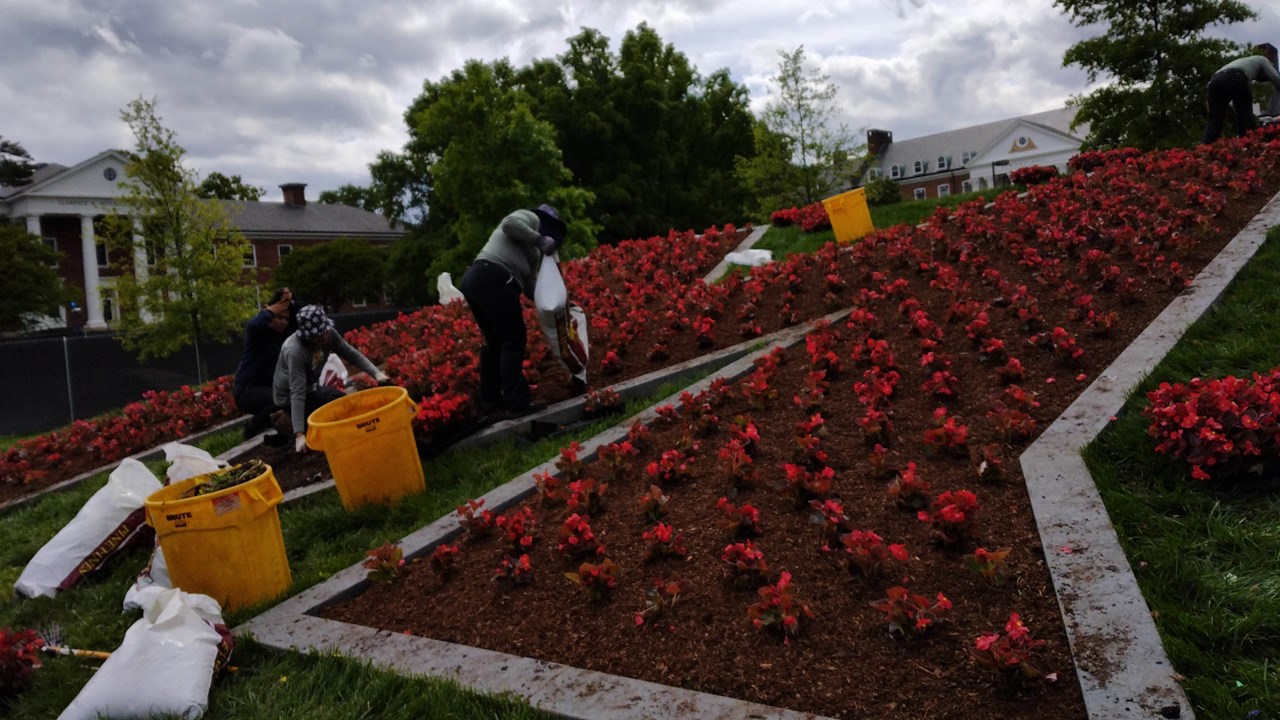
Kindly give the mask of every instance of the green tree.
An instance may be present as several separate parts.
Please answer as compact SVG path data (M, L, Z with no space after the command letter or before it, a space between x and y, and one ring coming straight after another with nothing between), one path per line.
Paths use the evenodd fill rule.
M901 188L899 184L890 178L882 176L870 180L864 184L866 200L870 206L883 206L897 203L903 200Z
M28 184L35 169L30 155L19 143L5 140L0 135L0 186L18 186Z
M63 284L56 270L57 254L37 237L11 223L0 221L0 257L5 257L6 271L5 283L0 283L0 332L8 332L28 330L37 324L40 315L56 315L61 304L70 299L70 293Z
M431 250L431 264L418 282L428 283L428 293L434 293L434 278L444 270L458 276L472 260L499 221L511 211L548 202L555 206L570 227L565 252L570 255L594 248L596 227L584 212L592 194L572 184L572 175L564 166L552 127L531 114L526 96L515 86L513 68L504 60L489 64L473 60L440 83L427 83L411 109L411 143L426 162L426 172L432 182L426 193L430 210L421 230Z
M773 211L802 204L797 190L803 183L798 167L793 161L792 143L786 137L770 128L763 120L758 120L753 127L753 153L748 156L736 156L735 161L735 175L748 194L748 211L753 217L766 222Z
M322 304L331 311L336 311L347 301L375 300L381 297L386 275L386 252L366 241L348 238L340 238L331 242L295 248L274 272L273 284L290 288L296 296L310 303Z
M837 87L828 76L816 70L806 70L804 47L800 46L790 52L780 51L779 73L770 79L777 92L764 110L762 121L769 131L784 139L784 153L771 145L775 140L756 132L757 157L737 166L745 184L759 188L756 201L757 215L784 207L808 205L819 200L837 186L843 184L850 171L851 159L863 151L843 124L832 127L837 109L835 102ZM789 187L783 188L781 201L771 207L778 192L767 179L770 174L785 179Z
M109 218L105 240L118 251L120 275L115 279L121 312L117 327L123 346L144 358L169 355L193 342L200 361L200 381L208 377L201 350L210 343L238 337L244 321L253 313L255 298L250 271L245 268L245 258L252 246L238 230L221 202L199 198L194 172L183 165L185 151L155 113L155 101L138 98L127 105L120 115L135 136L135 149L125 169L126 180L120 183L123 194L118 200L126 213ZM135 267L134 257L147 258L146 267Z
M257 201L266 193L265 188L245 184L238 174L229 177L215 170L207 176L196 189L197 197L211 199Z
M370 188L349 184L345 184L334 190L322 191L317 198L318 202L325 204L340 204L362 209L373 212L378 209L374 203L374 199Z
M1105 34L1078 42L1067 50L1062 64L1082 66L1091 84L1101 76L1110 77L1110 84L1070 100L1077 108L1073 126L1089 125L1086 148L1136 147L1150 149L1186 146L1196 142L1203 132L1205 85L1212 74L1241 46L1228 40L1205 37L1206 29L1214 25L1226 25L1256 18L1256 12L1239 0L1190 0L1174 3L1139 0L1055 0L1055 6L1063 10L1076 26L1099 26Z

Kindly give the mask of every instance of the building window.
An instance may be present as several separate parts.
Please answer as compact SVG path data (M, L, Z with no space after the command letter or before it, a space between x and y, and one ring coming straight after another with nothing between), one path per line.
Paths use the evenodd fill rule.
M292 245L288 244L282 244L277 246L279 262L283 262L285 258L289 256L292 250Z
M42 240L43 244L45 245L56 254L57 252L57 241L55 237L43 237ZM58 259L55 257L50 266L56 268L58 264Z
M950 195L950 186L947 184L943 184L936 187L937 195L939 197L944 197Z
M873 167L870 171L870 177L873 179L880 179L883 175L883 170L879 167Z
M1030 143L1029 137L1024 136L1019 136L1016 141L1016 143L1019 148L1023 148L1027 147Z
M902 170L901 166L895 164L891 166L890 175L891 179L897 179L901 178L902 174Z
M971 159L972 159L973 155L970 151L966 151L962 153L962 165L968 164Z
M916 187L913 192L914 199L921 200L926 198L926 192L925 188L921 187Z
M914 174L921 174L927 171L928 166L927 161L921 161L917 160L914 164Z
M967 193L973 192L973 185L971 180L966 179L962 183L962 192Z
M96 262L99 268L106 268L109 264L109 258L106 244L100 241L95 243Z
M250 244L246 250L244 256L244 267L257 267L256 250L256 246Z
M102 306L103 320L108 323L113 322L116 318L116 297L113 291L109 292L103 291L101 296Z
M937 168L940 170L951 169L952 160L950 156L939 156L937 160Z
M368 303L367 299L362 297L354 300L352 302L353 307L360 308L367 307Z

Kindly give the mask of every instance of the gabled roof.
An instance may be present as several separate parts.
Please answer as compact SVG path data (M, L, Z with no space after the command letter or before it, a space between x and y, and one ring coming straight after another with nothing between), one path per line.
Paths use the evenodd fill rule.
M313 236L336 237L348 236L397 238L404 235L404 230L396 228L381 215L346 205L310 202L304 205L291 205L281 202L223 201L235 225L248 236L292 235L303 234Z
M1066 130L1062 130L1047 124L1034 122L1023 118L1019 118L1012 121L998 133L992 137L988 143L972 157L971 161L976 158L985 158L990 155L1005 156L1009 153L998 150L1008 138L1017 135L1020 128L1036 129L1053 137L1060 138L1063 142L1078 146L1082 139Z
M1074 135L1070 130L1070 124L1075 115L1075 108L1064 107L1058 109L976 125L908 140L891 142L881 153L877 163L883 168L898 165L906 166L910 178L914 162L920 160L929 162L930 173L936 172L936 159L941 156L952 156L952 169L963 168L961 160L965 151L977 154L985 150L1002 136L1015 123L1021 121L1033 123L1081 142L1087 133L1087 127L1080 128Z
M30 183L21 186L5 187L0 187L0 199L9 200L21 195L33 193L47 186L61 176L70 175L107 157L112 156L124 163L129 163L129 157L123 151L115 150L106 150L74 166L70 167L54 163L41 164L37 166Z

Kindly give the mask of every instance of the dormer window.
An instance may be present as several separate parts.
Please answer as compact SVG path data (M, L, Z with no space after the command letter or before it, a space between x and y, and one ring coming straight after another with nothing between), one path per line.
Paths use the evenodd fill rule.
M950 169L951 160L949 156L939 156L937 160L937 168L941 170Z
M974 154L969 151L962 152L962 165L967 165L972 158Z
M921 174L927 171L928 164L927 161L923 161L917 160L914 164L914 174Z
M872 179L880 179L883 175L883 170L879 167L872 167L869 174Z
M898 179L902 177L903 173L903 167L895 164L891 166L890 175L891 179Z

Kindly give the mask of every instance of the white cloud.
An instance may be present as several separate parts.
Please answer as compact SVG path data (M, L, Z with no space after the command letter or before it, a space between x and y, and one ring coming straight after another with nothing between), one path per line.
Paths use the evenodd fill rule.
M1080 69L1060 67L1067 46L1096 32L1077 29L1047 0L827 0L819 4L789 0L640 0L630 3L602 3L597 0L321 0L304 5L256 0L140 0L109 4L87 0L5 0L5 22L0 24L0 106L0 135L22 143L38 160L73 164L109 147L130 147L133 142L119 116L121 107L138 96L158 99L160 113L199 170L238 174L277 197L280 182L306 182L311 196L344 183L368 183L367 166L380 150L401 148L406 136L402 115L427 80L437 81L473 58L490 61L505 57L517 66L565 52L565 41L587 27L599 30L617 47L625 34L644 21L705 75L724 67L751 92L753 109L762 109L782 51L804 46L810 63L837 83L845 120L850 127L884 127L901 139L1048 109L1087 89ZM1239 40L1280 42L1280 13L1267 5L1257 22L1219 29L1214 33Z

